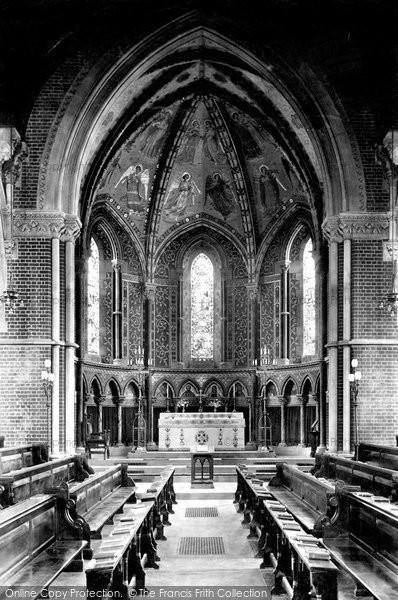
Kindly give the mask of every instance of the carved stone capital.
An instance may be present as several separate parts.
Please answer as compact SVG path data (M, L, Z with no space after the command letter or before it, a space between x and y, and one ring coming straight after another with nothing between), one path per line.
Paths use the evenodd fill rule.
M64 214L64 225L63 229L61 233L61 241L70 241L75 242L78 237L79 237L82 225L78 217L72 215Z
M63 241L70 241L74 242L80 233L81 227L81 223L78 217L60 212L48 212L15 210L13 218L14 234L17 237L38 237L59 238Z
M115 258L117 259L112 259L111 262L114 270L116 271L120 271L121 269L121 263L120 259Z
M287 398L283 396L278 396L278 400L281 406L285 406L287 403Z
M154 302L155 301L156 289L156 284L150 283L146 283L145 288L145 292L144 290L145 295L150 302Z
M251 284L247 284L246 286L248 294L248 297L250 301L254 301L259 299L259 289L257 285L252 283Z
M334 242L338 243L346 239L366 239L373 240L378 239L382 240L388 238L389 226L389 221L387 213L339 213L341 214L326 218L322 225L323 233L329 243Z

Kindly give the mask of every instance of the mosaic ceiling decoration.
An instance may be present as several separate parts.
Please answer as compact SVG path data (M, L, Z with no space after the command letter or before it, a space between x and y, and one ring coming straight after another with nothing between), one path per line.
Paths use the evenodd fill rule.
M138 231L142 240L151 236L159 242L181 225L195 219L208 219L249 241L248 254L253 253L270 226L289 205L297 201L307 202L308 194L305 184L289 158L274 138L262 125L228 103L219 104L209 96L194 99L182 115L180 103L159 110L152 119L123 144L106 166L99 184L96 198L113 204L131 227ZM164 170L156 169L163 157ZM179 127L173 126L176 119L180 123Z

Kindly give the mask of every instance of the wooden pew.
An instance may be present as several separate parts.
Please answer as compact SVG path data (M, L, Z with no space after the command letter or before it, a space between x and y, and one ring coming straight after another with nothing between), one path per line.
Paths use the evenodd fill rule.
M58 525L61 516L58 510L55 496L44 494L27 499L0 513L0 587L4 586L17 588L23 586L29 589L34 589L37 596L50 585L63 570L83 571L83 563L82 552L87 543L82 538L82 529L79 523L74 522L70 515L63 515L69 522L69 529L70 539L66 542L61 534Z
M19 469L0 476L0 504L2 508L5 508L30 497L45 492L47 489L55 487L61 483L66 481L81 480L89 477L89 473L85 469L83 465L85 458L77 455L52 460L44 463Z
M360 486L350 484L357 479L348 478L348 484L344 481L319 481L319 486L325 486L325 492L333 484L335 489L335 499L332 504L334 510L333 515L323 522L322 534L324 543L330 552L333 561L349 574L356 586L356 595L372 595L379 600L390 600L398 590L398 507L390 503L388 499L363 491ZM296 467L288 466L279 477L283 484L283 476L291 489L285 491L268 484L268 491L286 508L294 514L295 518L307 533L311 533L311 519L308 523L302 514L308 512L308 503L319 499L319 493L313 495L315 477L302 472ZM364 467L381 468L348 460L355 467ZM288 496L294 492L294 503ZM311 494L306 493L306 488L311 489ZM344 467L348 469L348 465L344 462ZM304 496L300 501L300 495Z
M177 503L173 486L174 468L164 469L159 478L154 480L146 492L137 492L137 504L125 504L123 512L115 515L112 530L102 537L101 541L94 541L94 559L86 570L87 586L88 593L97 593L103 590L111 595L118 592L122 598L128 596L128 586L132 586L138 593L144 593L145 587L145 567L158 569L157 539L166 539L163 535L163 525L171 525L168 518L169 513L173 513L172 504ZM127 469L127 463L123 466Z
M99 546L95 548L95 557L86 569L86 575L87 593L93 597L107 595L125 598L129 597L128 592L128 585L133 586L137 592L145 590L145 573L144 568L147 562L149 551L155 556L155 551L147 541L151 538L148 534L151 527L151 516L154 502L146 502L132 505L124 511L123 515L118 515L110 533L99 542Z
M5 448L0 448L0 475L6 474L12 471L49 461L48 460L47 449L42 443L22 446Z
M83 537L88 543L84 553L85 558L92 558L92 548L91 539L101 539L103 526L112 522L116 514L122 512L126 503L136 503L135 491L136 489L134 481L127 474L127 469L125 465L116 465L108 467L96 468L95 473L81 483L64 483L50 491L56 494L61 512L68 508L74 520L78 520L82 523Z
M170 526L169 514L174 514L173 504L177 504L173 483L174 474L175 468L165 468L162 472L159 478L154 480L148 489L144 492L137 491L136 495L138 500L142 502L150 501L154 502L153 514L154 524L156 531L155 540L167 540L164 534L164 526Z
M242 524L250 529L248 539L258 537L258 557L264 558L259 568L274 567L275 582L271 593L277 595L286 592L295 599L309 597L313 595L324 600L337 600L337 568L331 561L330 555L326 550L322 542L314 536L306 533L288 510L273 495L273 491L263 487L263 482L256 479L246 479L247 471L242 467L236 467L238 482L235 500L239 505L238 512L242 512L244 516ZM318 553L317 559L313 557ZM313 553L308 555L309 550ZM321 554L322 560L318 559Z
M325 530L324 542L331 553L333 560L351 576L357 585L356 593L358 596L371 594L376 600L390 600L398 596L398 506L391 504L385 497L384 501L379 497L363 491L350 491L346 486L337 491L341 497L339 504L339 517L335 528Z
M364 463L336 455L324 455L315 471L315 476L322 472L328 478L342 481L349 485L359 486L364 491L387 497L393 502L398 501L398 472L393 470L382 467L372 463Z
M398 471L398 447L388 447L380 445L360 443L358 450L358 460L361 462L368 462L387 469Z
M338 497L335 491L335 483L325 479L321 481L309 473L304 472L294 465L283 463L278 463L276 476L268 482L268 490L294 514L296 518L307 532L319 537L323 536L325 527L330 526L336 520L338 513Z
M300 598L315 597L321 600L337 600L338 596L337 579L338 570L332 561L330 553L320 540L304 531L291 513L279 501L267 499L263 501L266 510L266 528L267 534L264 546L264 566L275 566L274 572L275 582L271 594L278 595L291 588L292 598ZM287 586L282 584L287 581Z

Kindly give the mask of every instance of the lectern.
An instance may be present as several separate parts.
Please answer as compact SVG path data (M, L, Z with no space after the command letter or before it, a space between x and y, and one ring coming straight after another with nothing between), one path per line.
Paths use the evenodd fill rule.
M191 449L191 488L199 488L203 487L210 488L214 487L213 481L214 473L213 450L207 446L199 446L194 449Z

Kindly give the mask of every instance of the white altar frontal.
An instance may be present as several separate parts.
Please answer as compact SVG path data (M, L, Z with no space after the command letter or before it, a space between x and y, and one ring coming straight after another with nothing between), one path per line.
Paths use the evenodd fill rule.
M244 450L244 440L245 422L243 413L235 412L222 412L218 413L210 412L184 413L164 412L159 414L159 450L181 450L200 449L201 446L214 447L214 451L221 450Z

